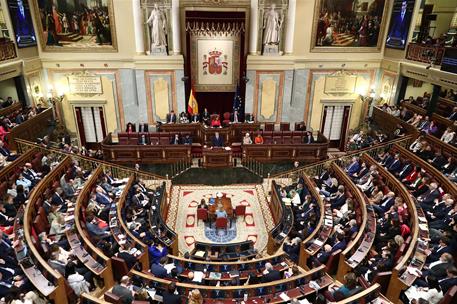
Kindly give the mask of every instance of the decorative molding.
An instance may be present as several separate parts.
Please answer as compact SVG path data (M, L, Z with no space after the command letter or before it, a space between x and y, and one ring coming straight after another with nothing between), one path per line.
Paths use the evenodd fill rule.
M282 112L282 108L284 91L284 87L285 71L256 71L256 76L254 90L254 110L253 112L256 117L259 117L259 98L260 98L259 94L260 76L263 75L275 75L279 76L279 79L277 100L275 100L275 104L276 114L275 123L281 122Z
M185 30L194 36L212 37L223 36L239 36L241 32L245 32L245 27L244 23L230 22L199 22L196 21L192 22L187 22L186 25Z
M153 106L153 102L151 78L158 75L166 75L170 76L170 85L169 89L171 89L171 110L178 112L177 108L176 87L176 76L175 71L171 70L144 70L144 78L146 91L147 113L148 124L153 124L156 122L154 118Z

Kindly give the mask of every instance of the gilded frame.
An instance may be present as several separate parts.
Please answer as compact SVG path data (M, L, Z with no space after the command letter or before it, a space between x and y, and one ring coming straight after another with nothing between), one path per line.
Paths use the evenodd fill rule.
M378 38L376 46L369 47L361 46L344 47L330 46L317 46L317 28L319 16L320 15L321 5L324 0L316 0L315 2L314 13L311 36L310 52L335 53L370 53L381 52L382 45L384 40L384 36L385 30L389 9L391 5L392 0L385 0L384 5Z
M106 46L98 48L76 47L70 47L50 46L46 44L47 39L45 37L44 32L44 28L41 19L40 13L40 9L38 4L38 0L30 0L33 7L33 16L37 29L36 37L39 37L39 43L43 52L57 52L55 53L63 52L93 53L105 53L118 52L118 48L117 39L115 19L114 8L113 0L107 0L108 8L108 12L110 23L111 40L112 42L110 46Z

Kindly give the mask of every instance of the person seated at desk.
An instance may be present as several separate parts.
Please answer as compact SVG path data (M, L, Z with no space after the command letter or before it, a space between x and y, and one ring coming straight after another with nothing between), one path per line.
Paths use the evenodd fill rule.
M254 140L255 144L263 144L264 142L262 135L259 133L258 133Z
M193 123L198 123L200 122L200 118L198 113L194 113L196 114L192 114L190 122Z
M9 149L4 146L4 143L1 139L0 141L0 154L4 156L5 156L7 161L14 161L17 157L17 155L12 153L11 152Z
M179 122L182 123L189 123L189 119L186 113L184 111L180 113Z
M139 145L147 145L148 143L148 139L145 134L142 134L139 139Z
M123 303L132 303L134 299L134 296L131 283L130 281L130 277L126 276L123 276L120 281L120 284L115 284L112 290L112 293L119 297L119 300Z
M246 133L243 139L243 144L252 144L252 140L249 133Z
M208 108L205 108L203 114L202 112L202 117L201 117L204 124L209 125L210 125L210 115L207 109Z
M274 269L271 263L267 262L266 264L265 262L265 269L262 276L261 281L263 283L273 282L274 281L281 280L281 273L277 270Z
M304 137L304 143L309 144L314 143L314 138L312 132L308 131Z
M170 140L170 144L175 145L177 145L181 143L181 141L179 137L179 134L175 134L175 136Z
M222 205L219 205L217 210L216 211L216 218L227 218L227 214L225 210L224 210Z
M177 122L177 118L176 115L173 110L171 112L167 114L166 119L166 123L175 123Z
M197 209L208 209L208 206L204 198L202 199L201 200L199 206L198 205Z
M192 145L192 141L193 143L192 139L188 133L184 138L183 140L183 144L186 145Z
M221 127L221 123L219 118L219 114L218 116L217 114L211 122L211 127L215 128L217 127Z
M128 124L127 122L126 131L128 133L132 133L136 132L135 125L133 123L129 122Z
M212 139L212 146L215 147L223 147L224 142L222 136L221 138L218 132L217 131Z
M236 110L231 114L230 121L233 123L237 123L241 122L239 114L237 110Z
M249 113L245 114L245 122L248 123L253 123L254 121L254 115Z
M147 123L139 123L138 130L138 132L143 133L148 133L149 128Z

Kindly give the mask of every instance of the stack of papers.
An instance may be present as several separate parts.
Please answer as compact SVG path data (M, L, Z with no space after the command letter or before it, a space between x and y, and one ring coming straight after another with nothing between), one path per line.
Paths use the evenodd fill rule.
M279 296L282 300L287 301L291 300L290 299L290 298L287 294L283 292L283 294L282 292Z
M200 271L195 271L194 273L194 277L192 281L194 282L198 282L201 283L203 279L204 275L204 273Z

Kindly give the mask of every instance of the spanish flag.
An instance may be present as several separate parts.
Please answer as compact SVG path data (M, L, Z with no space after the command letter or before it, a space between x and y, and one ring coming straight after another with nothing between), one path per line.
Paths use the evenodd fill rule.
M193 92L193 90L191 89L188 102L188 110L187 108L189 115L198 114L198 104Z

